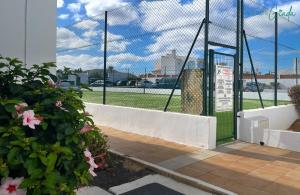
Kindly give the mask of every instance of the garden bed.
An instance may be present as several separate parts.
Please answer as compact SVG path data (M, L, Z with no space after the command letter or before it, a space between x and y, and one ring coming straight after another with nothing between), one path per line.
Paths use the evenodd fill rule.
M103 189L107 190L111 187L116 186L136 180L150 174L154 174L155 173L151 170L141 165L117 155L110 153L110 165L106 168L102 170L97 170L95 171L97 175L93 180L91 184L92 185L97 186Z
M300 132L300 119L296 120L288 129L288 130L296 132Z

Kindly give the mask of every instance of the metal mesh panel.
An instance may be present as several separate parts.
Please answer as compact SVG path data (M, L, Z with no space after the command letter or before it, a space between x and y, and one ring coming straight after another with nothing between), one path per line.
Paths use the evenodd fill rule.
M99 103L102 102L103 96L102 89L103 83L98 81L103 81L103 52L101 49L101 45L103 41L102 36L104 29L104 12L92 18L85 18L79 21L69 25L60 27L57 28L57 51L56 55L57 59L57 63L58 75L60 79L60 84L68 88L79 88L80 84L90 85L94 92L84 91L83 95L84 101ZM67 67L70 71L66 73L62 73Z
M260 108L261 104L259 99L259 95L258 91L260 91L264 107L266 107L274 105L274 86L273 88L270 82L274 80L275 54L275 21L269 18L270 13L272 13L271 9L268 9L262 5L253 0L249 0L245 5L244 10L244 28L249 47L250 53L253 63L253 67L251 66L250 59L246 45L244 47L244 57L243 88L244 92L243 97L244 98L243 103L244 103L243 108L246 109ZM257 83L256 85L253 69L255 71L257 79Z
M278 26L279 32L278 41L279 41L278 52L278 104L287 104L286 100L290 100L288 94L288 90L293 86L299 84L299 76L298 76L300 68L300 25L294 22L295 18L292 16L288 18L288 17L280 15L278 18Z
M201 114L203 97L202 93L204 46L204 27L198 37L181 77L179 77L182 67L201 23L205 16L205 1L200 0L188 1L168 0L164 1L143 1L138 3L128 2L121 7L108 11L107 18L108 25L107 36L107 78L106 99L108 104L162 110L164 109L178 76L179 80L167 111ZM104 47L104 12L94 17L83 19L75 23L66 26L58 27L57 52L57 62L60 69L67 67L88 73L88 84L93 88L95 92L84 92L84 101L102 103L102 95L104 79L103 61ZM275 23L273 19L274 11L255 0L246 0L244 7L244 26L254 67L265 107L274 105L275 45ZM300 29L293 19L279 16L278 63L278 80L279 84L278 95L278 104L285 104L288 99L287 94L288 89L296 83L295 57L299 57L299 37ZM226 1L210 0L210 8L209 41L232 46L236 46L237 10L237 0ZM244 44L244 69L243 73L244 109L259 108L260 104L247 49ZM210 45L209 49L230 54L235 54L235 50Z
M108 53L107 63L108 69L108 79L111 83L107 90L107 103L109 104L160 110L164 110L165 106L178 77L190 48L202 21L204 18L205 4L202 0L184 4L177 1L164 1L142 2L138 6L131 5L116 9L108 12L108 43L107 41ZM183 101L186 107L191 107L188 100L184 102L181 98L182 81L181 78L177 85L172 99L167 110L178 112L184 112L196 114L200 114L202 109L201 88L202 78L198 78L200 75L196 75L193 83L185 77L190 86L196 85L201 86L195 94L199 100L190 102L201 106L198 112L192 112L182 107ZM203 62L203 33L201 33L198 38L194 48L185 68L185 72L198 70L202 72ZM122 17L128 15L128 19Z

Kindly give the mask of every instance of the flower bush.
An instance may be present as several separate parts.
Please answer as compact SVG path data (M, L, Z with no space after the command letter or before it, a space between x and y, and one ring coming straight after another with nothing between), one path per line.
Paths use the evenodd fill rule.
M293 104L295 104L295 105L299 113L300 111L300 85L298 85L291 87L289 90L289 95Z
M99 129L95 126L88 113L85 112L84 105L81 100L82 92L74 90L64 90L58 87L53 80L56 80L55 76L50 74L49 69L56 66L52 63L45 63L39 66L34 64L31 68L26 68L18 59L4 58L0 56L0 177L1 181L0 190L0 195L15 194L19 195L24 194L74 194L74 190L84 185L87 185L95 174L94 169L103 167L104 160L102 157L100 162L94 160L94 156L105 156L107 148L106 141L106 137L100 133Z

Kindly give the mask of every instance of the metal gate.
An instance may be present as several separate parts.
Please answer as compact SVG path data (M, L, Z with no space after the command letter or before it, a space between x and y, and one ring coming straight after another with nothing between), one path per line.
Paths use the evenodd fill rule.
M237 59L236 54L230 54L217 52L213 50L209 50L209 111L211 116L216 116L217 120L217 143L220 144L232 140L233 138L236 139L237 123L237 109L239 99L238 80L239 75L238 70Z

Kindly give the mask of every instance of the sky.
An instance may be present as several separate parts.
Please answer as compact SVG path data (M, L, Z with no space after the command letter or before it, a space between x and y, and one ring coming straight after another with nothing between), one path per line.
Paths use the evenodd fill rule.
M198 29L205 15L205 7L204 0L101 0L57 0L57 64L59 68L65 66L73 68L91 69L103 67L104 12L108 10L108 40L107 49L108 53L107 64L121 71L129 70L133 73L139 74L145 71L149 72L155 69L155 65L162 55L165 55L175 49L178 55L186 56ZM255 68L264 73L274 70L274 22L271 10L284 12L293 11L292 17L279 16L279 71L291 71L294 57L300 57L300 1L284 0L245 0L245 28L250 46ZM209 40L235 46L236 32L236 0L210 0L210 22ZM202 30L192 52L192 57L203 58L204 29ZM218 51L229 53L234 52L223 48L209 47ZM248 57L245 52L245 69L250 69Z

